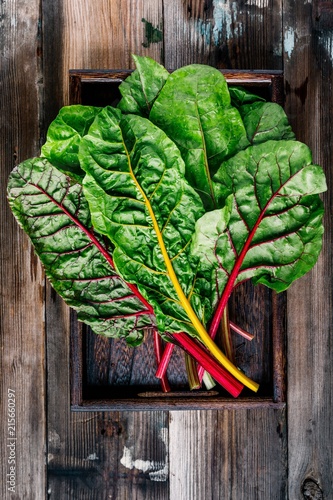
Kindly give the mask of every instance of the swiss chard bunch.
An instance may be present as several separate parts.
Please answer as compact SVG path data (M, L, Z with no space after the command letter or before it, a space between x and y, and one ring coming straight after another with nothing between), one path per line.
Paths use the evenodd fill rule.
M309 148L296 140L282 108L238 88L228 88L224 77L218 70L204 65L189 65L170 74L153 59L135 56L136 69L120 86L122 97L117 107L98 108L80 105L64 107L50 127L40 157L23 162L11 172L8 187L8 198L13 213L32 241L53 287L96 333L115 338L124 337L129 344L135 346L142 342L146 329L154 330L157 359L160 364L157 374L161 378L164 390L169 390L164 372L174 344L181 346L187 354L187 364L191 387L200 386L205 370L234 396L238 396L244 385L255 391L259 387L234 365L228 352L223 352L214 342L218 324L226 322L226 310L229 297L237 284L250 279L280 292L312 268L321 250L323 229L323 205L318 194L326 190L324 173L320 167L313 164ZM163 354L161 337L168 342Z

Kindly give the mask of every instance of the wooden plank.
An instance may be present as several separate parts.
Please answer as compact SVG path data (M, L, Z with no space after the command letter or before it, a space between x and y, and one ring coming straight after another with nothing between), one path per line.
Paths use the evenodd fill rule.
M172 412L169 425L170 441L170 498L180 500L196 499L273 500L281 500L286 498L287 478L287 457L285 408L279 409L248 409L224 411L206 411Z
M48 384L47 396L48 412L48 500L80 498L102 500L112 499L151 498L162 500L168 498L167 452L168 416L166 412L91 412L70 412L69 387L69 343L70 311L48 285L46 294L47 314L47 350Z
M48 395L48 496L50 500L81 498L89 500L147 498L165 499L169 498L168 466L168 412L70 412L69 380L70 376L69 342L70 322L69 310L55 293L47 286L46 303L47 337ZM44 2L44 41L49 55L55 50L56 60L46 60L48 78L46 84L50 98L54 89L55 102L46 104L44 123L48 124L54 117L54 111L68 102L68 71L74 68L132 68L131 54L148 55L160 60L162 45L159 28L162 17L162 2L151 0L102 1L97 4L79 0L64 0L53 5L51 1ZM97 341L96 348L100 351L102 347ZM104 374L103 370L99 375L103 381ZM57 46L60 38L61 50Z
M189 498L264 499L286 499L287 481L287 457L286 418L284 409L265 409L255 408L202 412L170 412L170 498L185 499ZM219 68L246 69L282 69L282 1L255 1L239 3L225 0L220 2L202 2L191 0L187 2L165 2L165 63L168 68L174 68L191 63L207 63ZM231 307L238 315L239 310L237 302L248 303L249 308L247 317L243 319L260 328L266 328L272 319L264 304L270 303L270 293L248 287L236 296ZM251 308L251 303L258 312L258 322L254 320L256 313ZM244 323L244 328L250 326Z
M106 499L141 499L152 498L162 500L168 498L168 421L166 412L139 412L73 413L65 411L70 431L66 439L53 430L49 435L49 451L48 498L61 499L83 498L101 500Z
M156 498L161 500L167 498L168 484L166 472L163 479L153 479L161 475L167 462L165 445L168 429L167 414L163 412L145 413L141 412L131 413L105 412L87 413L70 413L68 372L69 362L69 310L49 286L46 298L48 306L47 318L48 388L48 499L64 499L81 498L101 500L105 499Z
M291 499L310 498L333 498L333 439L332 424L333 420L332 317L332 189L322 196L326 209L324 242L321 256L313 271L293 286L288 293L288 406L289 450L289 495ZM333 159L332 126L333 103L331 84L333 76L333 46L332 31L325 28L316 13L323 2L294 2L286 1L285 5L284 28L284 49L286 87L286 109L298 139L308 144L313 152L314 161L323 166L327 175L328 185L332 186L332 163ZM332 2L325 3L332 10Z
M134 68L132 54L147 55L159 61L163 60L162 2L151 0L127 0L123 1L117 0L98 2L98 9L93 2L78 0L63 0L63 23L64 37L63 41L64 63L62 69L62 74L64 85L64 102L68 104L68 70L82 68L87 69Z
M22 0L18 2L0 2L1 36L0 54L1 60L0 125L0 156L1 160L0 181L2 187L0 203L0 232L1 236L0 279L0 332L1 346L0 350L1 418L1 498L44 498L46 485L45 462L45 432L44 321L44 307L43 303L44 281L42 270L26 237L15 221L9 209L5 191L10 170L21 161L38 153L39 143L40 61L39 18L39 0ZM8 417L11 423L8 427Z
M247 2L237 2L226 0L217 1L213 0L203 2L199 0L189 0L185 2L165 2L164 9L164 17L165 65L169 68L177 68L186 64L199 63L209 64L218 68L259 69L282 69L281 51L281 30L282 0L255 0Z
M311 2L281 2L259 0L248 2L241 13L235 2L206 2L206 17L202 17L203 2L189 2L186 8L191 7L187 19L182 2L165 2L166 65L175 67L191 62L208 62L221 67L281 68L281 17L284 10L285 52L285 69L287 80L287 110L299 138L311 145L316 161L324 165L331 184L332 140L331 126L332 35L318 20L320 31L313 32ZM166 481L159 491L148 488L149 468L143 473L144 462L160 462L163 466L151 472L163 470L167 452L160 430L168 427L166 412L144 413L118 413L69 415L68 344L69 320L68 311L48 289L47 301L48 363L50 367L48 391L49 407L50 498L107 498L105 483L111 490L111 498L143 498L153 491L152 499L169 497ZM288 294L289 312L289 382L290 498L332 497L332 334L331 265L331 222L327 214L324 252L313 273L293 286ZM173 412L170 436L171 492L179 492L178 482L191 494L203 491L200 481L206 486L203 498L243 498L247 489L254 498L285 498L285 414L280 410L243 409L239 415L230 409L220 412ZM31 301L41 304L42 282L41 271L25 238L12 221L4 196L1 200L1 238L7 243L1 247L2 299L1 305L2 329L2 395L7 393L9 381L19 388L17 432L22 440L17 449L20 497L44 498L43 439L43 307L31 309ZM47 40L46 82L48 101L55 90L53 105L47 104L43 118L47 122L63 100L62 88L67 88L67 71L69 67L96 66L94 58L104 67L129 67L129 46L155 56L155 49L162 47L158 31L160 14L155 16L154 4L145 2L148 10L135 12L138 2L105 2L100 9L94 9L84 2L67 0L63 10L61 2L44 2L44 33ZM40 73L36 65L38 2L21 1L1 4L2 23L6 28L2 33L2 62L3 72L1 103L3 128L1 154L5 165L1 171L3 186L13 162L35 154L38 150L37 89ZM142 23L141 17L151 20L157 31L149 30L150 48L146 34L147 23ZM331 192L324 195L327 213L331 213ZM193 445L197 443L196 469L190 468L190 461L195 455ZM100 467L96 467L98 452L106 448ZM235 470L241 471L244 467L239 485L235 478ZM252 441L245 437L244 431L255 434ZM85 470L96 474L91 483ZM130 454L124 455L125 446L134 448ZM207 431L214 423L219 432ZM258 431L253 424L254 418L261 425ZM211 476L207 471L215 456ZM139 460L133 470L126 466ZM65 38L59 28L66 25ZM198 452L207 449L208 457ZM66 51L59 49L61 39ZM207 430L198 432L200 424ZM112 38L112 49L106 42ZM260 455L267 457L265 465ZM282 461L277 463L276 453ZM111 473L118 470L116 478Z
M42 145L46 139L45 134L50 123L57 116L60 107L64 105L64 94L67 93L68 86L68 82L63 81L59 72L61 71L63 59L64 41L62 34L63 18L63 4L62 0L55 1L49 0L43 0L41 7L42 31L43 80L44 81L43 90L43 105L40 110L41 120Z

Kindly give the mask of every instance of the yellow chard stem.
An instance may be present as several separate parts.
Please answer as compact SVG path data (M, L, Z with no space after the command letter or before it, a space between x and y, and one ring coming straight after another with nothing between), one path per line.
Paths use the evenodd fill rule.
M211 338L195 313L190 303L184 293L180 285L165 247L164 241L156 220L153 210L150 203L142 189L140 188L142 194L145 200L149 213L151 217L154 229L157 236L158 242L162 252L168 273L182 305L199 336L201 340L215 358L239 381L245 386L255 392L259 389L259 384L253 381L244 374L228 359Z
M260 386L257 383L253 381L240 371L223 353L214 342L198 318L183 291L180 285L165 247L164 241L156 219L155 214L150 202L135 176L131 167L130 155L129 155L124 142L124 147L127 153L128 159L128 163L131 175L135 183L143 198L151 218L152 222L165 263L167 271L182 305L199 336L201 340L215 358L240 382L245 386L256 392Z

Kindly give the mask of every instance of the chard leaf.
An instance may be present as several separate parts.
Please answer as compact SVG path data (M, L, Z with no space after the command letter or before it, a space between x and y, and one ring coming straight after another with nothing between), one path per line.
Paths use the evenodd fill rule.
M276 103L268 102L254 102L254 103L242 105L239 109L246 131L248 139L251 144L258 144L270 140L294 140L295 136L288 122L288 119L282 107Z
M145 118L129 114L120 121L110 106L97 116L89 132L82 141L80 148L80 158L82 166L87 173L83 183L85 194L90 206L94 226L100 232L108 236L115 246L114 257L115 265L126 281L136 283L140 291L153 306L159 331L184 331L196 335L195 330L184 306L184 301L190 302L198 317L204 319L204 307L193 292L195 272L188 255L190 243L196 221L203 213L202 201L184 178L184 163L176 146L163 132Z
M165 83L169 75L168 71L162 66L151 58L132 55L136 65L136 69L125 81L121 83L119 87L122 97L117 107L124 113L136 114L144 117L148 117L152 106L161 89Z
M234 86L230 86L229 89L231 100L232 105L238 108L243 105L253 103L259 101L265 101L265 99L255 94L254 94L247 90L243 87Z
M72 184L69 178L56 169L45 159L36 158L22 163L12 171L8 185L8 199L12 210L18 222L30 238L45 268L45 272L55 290L60 294L68 305L78 311L78 318L89 325L96 333L111 337L125 337L127 342L132 345L138 345L143 340L144 328L154 326L154 317L140 298L134 287L126 284L114 269L111 252L101 237L95 233L91 223L89 208L80 184Z
M61 108L58 115L48 128L46 143L42 147L41 152L42 156L46 158L61 171L65 173L78 182L83 181L84 173L80 167L78 156L79 145L82 137L88 132L89 128L95 117L102 109L98 107L78 105L73 105Z
M314 265L321 249L323 229L322 223L323 205L318 194L326 190L325 177L321 167L312 164L311 152L304 144L294 141L270 141L264 144L251 146L223 164L214 179L218 184L216 189L219 200L225 202L224 208L207 213L197 222L191 250L194 256L200 259L200 272L213 285L211 293L214 306L219 301L219 310L223 310L234 286L243 281L251 278L255 284L261 283L279 292L288 288L293 281L308 272Z
M211 180L223 161L248 145L246 134L242 120L237 109L231 106L229 90L224 76L217 70L208 66L195 64L177 70L171 74L161 91L152 108L149 118L171 138L179 148L186 165L186 176L190 183L199 193L206 208L211 209L217 206Z

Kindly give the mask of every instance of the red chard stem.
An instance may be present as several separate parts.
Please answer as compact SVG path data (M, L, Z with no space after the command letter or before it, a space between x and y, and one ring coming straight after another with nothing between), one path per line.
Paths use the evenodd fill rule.
M235 398L239 396L244 386L238 381L224 368L197 342L184 333L174 333L172 337L176 342L204 368L211 376Z
M158 378L162 379L162 378L165 374L175 345L171 343L167 343L164 350L160 360L159 363L157 371L155 375Z
M161 338L157 331L158 330L154 330L154 341L155 353L158 366L159 364L160 366L162 355L162 343ZM162 386L162 391L166 393L171 391L171 390L165 371L160 378L161 388ZM166 366L167 368L167 363Z

